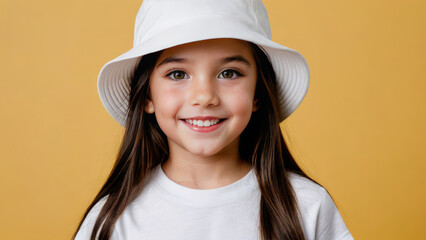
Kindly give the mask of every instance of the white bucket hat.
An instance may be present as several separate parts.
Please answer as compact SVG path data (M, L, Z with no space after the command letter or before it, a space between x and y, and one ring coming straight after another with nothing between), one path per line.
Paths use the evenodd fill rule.
M309 84L309 68L303 56L295 50L288 48L272 41L268 16L265 8L261 0L144 0L136 18L133 48L104 65L98 76L98 90L102 103L111 116L124 127L128 109L128 101L130 90L130 82L141 56L161 50L186 43L203 40L219 38L233 38L248 41L258 45L265 51L275 71L279 88L279 99L282 111L281 121L288 117L299 105L307 92Z

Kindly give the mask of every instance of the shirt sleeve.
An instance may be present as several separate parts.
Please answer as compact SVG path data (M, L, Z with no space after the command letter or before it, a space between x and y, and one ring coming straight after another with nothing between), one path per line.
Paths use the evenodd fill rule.
M93 225L90 227L86 226L89 224L84 224L86 225L82 225L77 233L75 238L73 239L76 240L90 240L91 235L93 227Z
M106 198L104 198L94 205L87 215L80 227L78 231L74 240L90 240L94 225L99 214L106 200Z
M324 188L324 192L319 208L317 218L317 224L316 228L315 239L320 240L353 240L353 238L346 226L334 202L330 196Z

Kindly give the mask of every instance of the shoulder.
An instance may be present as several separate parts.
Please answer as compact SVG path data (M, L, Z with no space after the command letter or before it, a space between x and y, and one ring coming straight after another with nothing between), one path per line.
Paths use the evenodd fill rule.
M298 201L311 202L318 202L318 200L322 199L324 196L328 194L325 188L309 179L298 174L291 172L289 172L289 180L298 199Z
M295 173L289 173L289 179L295 193L302 220L302 224L308 239L325 239L329 240L334 239L353 239L346 226L332 198L325 188L309 179Z
M312 216L310 215L318 214L324 204L329 205L330 203L334 203L330 196L325 188L309 179L296 173L290 172L289 175L289 180L291 184L295 194L299 209L302 215L307 215Z
M107 196L100 200L91 208L89 212L85 218L76 235L75 240L91 239L90 238L95 222L107 199Z

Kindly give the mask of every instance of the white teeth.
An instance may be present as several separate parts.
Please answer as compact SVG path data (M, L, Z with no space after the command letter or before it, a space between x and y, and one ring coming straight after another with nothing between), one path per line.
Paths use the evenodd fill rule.
M210 126L210 121L209 120L205 120L203 124L204 127L206 127Z
M208 127L216 124L220 121L219 119L209 120L204 120L189 119L185 119L186 122L195 126L202 127Z

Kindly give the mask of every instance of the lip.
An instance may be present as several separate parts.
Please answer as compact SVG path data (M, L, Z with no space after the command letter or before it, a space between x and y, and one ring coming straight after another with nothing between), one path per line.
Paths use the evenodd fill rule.
M190 119L205 120L209 120L220 119L224 119L220 117L210 116L196 116L192 117L184 118L186 119Z
M227 119L220 118L216 117L206 116L202 117L201 116L197 117L194 117L182 119L181 120L187 127L196 132L203 133L209 133L214 131L223 125L223 124ZM206 120L211 120L218 119L222 120L218 123L214 125L206 127L201 127L193 125L185 121L185 119L189 119Z

